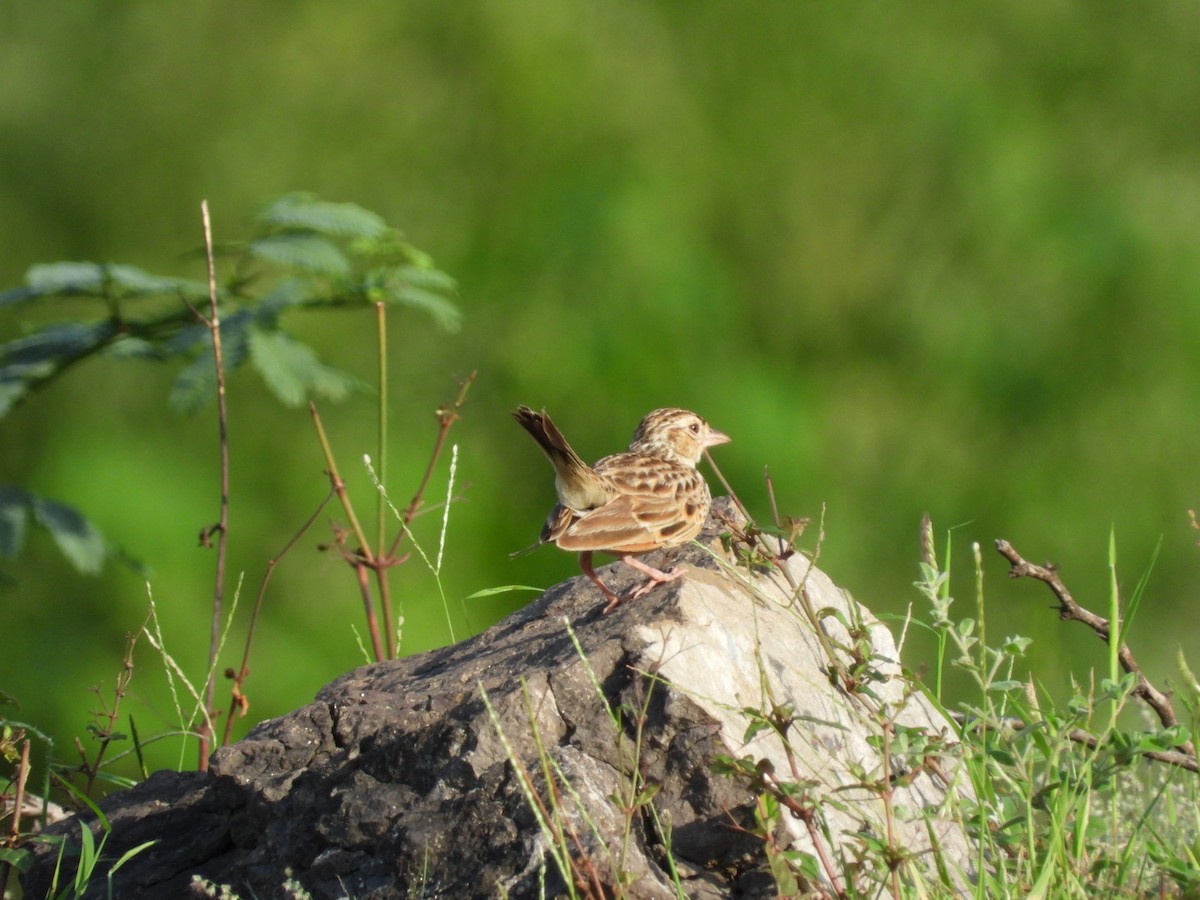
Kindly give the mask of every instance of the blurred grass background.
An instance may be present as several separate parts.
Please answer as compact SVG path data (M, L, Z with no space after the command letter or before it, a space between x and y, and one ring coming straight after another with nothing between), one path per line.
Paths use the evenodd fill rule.
M153 272L201 278L199 200L210 201L217 241L248 238L254 210L297 189L376 210L460 281L464 329L448 336L415 312L392 318L392 495L403 506L422 471L435 430L434 410L472 369L480 373L455 432L468 499L452 509L443 582L460 639L528 600L526 593L459 604L470 592L511 582L547 586L578 572L572 559L551 549L513 561L507 553L532 541L553 498L549 466L507 415L518 402L547 407L586 458L620 449L643 412L665 404L692 407L735 438L717 459L744 498L764 516L763 466L770 467L784 511L827 519L821 566L878 614L901 614L917 597L918 521L928 510L940 535L953 526L959 616L971 595L970 542L983 544L991 634L1033 635L1032 669L1053 692L1105 656L1093 636L1060 627L1040 586L1008 583L990 542L1004 536L1032 561L1055 560L1080 601L1104 612L1108 531L1116 529L1121 584L1131 590L1162 546L1131 640L1152 678L1169 676L1176 647L1200 658L1200 638L1190 623L1200 554L1188 523L1200 446L1200 8L1188 3L1134 6L1019 0L1001 5L919 2L901 5L461 2L240 4L222 1L189 5L0 3L0 288L18 286L30 264L65 259L131 263ZM146 564L171 651L198 681L205 662L213 557L195 538L218 514L215 415L179 418L165 408L173 370L104 360L73 371L0 422L0 479L77 505L121 548ZM114 681L124 633L141 625L148 599L141 576L114 564L96 579L72 572L43 535L5 570L0 686L65 747L97 705L86 688ZM281 408L248 371L231 382L232 571L247 577L235 642L264 568L325 494L327 483L307 412ZM285 561L272 584L249 684L250 722L291 710L361 659L350 625L363 629L354 579L334 555L315 549L330 534L324 521ZM373 315L367 310L289 322L331 363L373 380ZM449 641L434 578L416 562L395 573L407 653ZM374 399L361 397L322 412L361 512L373 493L356 460L374 449ZM144 736L174 723L161 666L143 642L128 706ZM12 339L44 313L3 310L0 339ZM906 663L929 662L930 646L911 631ZM419 519L419 534L432 545L439 516ZM154 762L178 763L178 746ZM445 462L430 499L445 489Z

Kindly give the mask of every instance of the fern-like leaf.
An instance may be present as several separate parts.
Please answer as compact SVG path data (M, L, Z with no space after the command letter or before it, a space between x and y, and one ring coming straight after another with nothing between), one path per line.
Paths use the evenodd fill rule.
M89 520L74 508L57 501L38 496L24 489L13 486L2 486L0 490L0 557L12 559L23 549L29 518L49 533L62 553L77 570L85 574L95 574L100 570L109 554L109 546L103 536Z
M171 295L182 295L192 299L207 296L207 286L190 280L152 275L136 267L125 265L104 265L91 262L63 261L32 266L26 273L26 285L0 293L0 306L51 296L117 296L125 298Z
M113 323L105 321L93 323L68 323L53 325L0 346L0 419L4 416L38 383L53 376L77 359L100 348L114 337L117 329Z
M308 230L332 236L352 238L378 238L389 230L382 218L376 214L351 203L336 203L317 200L312 194L295 193L284 196L267 207L259 216L260 221L270 226L286 230Z
M337 246L325 238L311 233L282 233L267 236L254 241L249 246L249 252L259 259L294 269L335 277L348 275L351 263Z
M61 551L77 570L87 575L99 572L108 553L107 543L93 524L74 508L56 501L34 496L31 503L34 520L48 531Z
M388 271L381 285L385 299L390 302L422 310L430 314L441 327L450 332L457 332L461 325L461 312L452 299L457 294L457 284L451 277L435 269L412 266L398 266Z
M11 559L16 557L23 548L31 498L27 491L13 486L0 486L0 557Z
M181 352L186 348L200 345L203 350L180 371L173 383L167 401L174 412L182 414L194 414L205 407L216 398L216 371L212 348L211 333L203 325L187 329L186 341L182 333L176 336L177 344L173 343L173 352ZM248 357L247 329L254 320L253 312L239 311L221 322L222 361L227 375L241 366Z
M361 387L361 383L348 374L322 363L312 348L299 342L284 332L270 328L256 327L250 330L249 343L252 362L259 371L270 389L281 402L290 407L300 406L311 394L336 402L343 399L351 392Z

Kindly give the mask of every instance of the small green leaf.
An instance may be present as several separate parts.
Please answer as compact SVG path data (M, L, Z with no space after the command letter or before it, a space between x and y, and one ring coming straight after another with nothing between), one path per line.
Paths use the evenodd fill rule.
M359 386L359 382L351 376L321 362L312 348L295 340L284 332L272 329L252 328L249 335L251 359L276 397L287 406L295 407L303 403L310 392L335 402L340 401Z
M0 418L6 416L11 410L29 391L31 384L14 372L7 372L0 369Z
M197 323L185 326L168 338L162 346L164 351L167 356L179 355L193 349L196 345L206 342L211 345L209 328L205 325Z
M257 318L261 320L274 320L283 310L311 302L314 298L312 280L293 278L284 280L274 287L257 305Z
M988 690L995 692L1006 692L1020 689L1024 687L1024 682L1014 679L1008 679L1004 680L998 680L988 685Z
M49 326L22 338L11 341L0 347L0 416L6 415L37 383L51 377L75 360L103 346L115 334L115 327L109 322L87 323L69 323Z
M456 332L461 327L461 312L451 299L456 294L456 284L452 279L436 270L428 270L412 266L401 266L389 270L385 275L381 287L385 300L418 309L430 314L441 327L450 332Z
M216 370L213 357L211 335L206 327L198 326L176 336L169 345L170 352L179 353L188 347L199 344L204 348L177 376L169 392L168 401L173 411L182 414L197 413L216 397ZM221 322L222 357L226 375L240 367L248 357L248 341L247 332L253 322L253 314L247 311L240 311Z
M163 295L184 295L191 299L208 297L208 288L207 284L184 279L154 275L132 266L124 265L112 265L103 267L104 276L110 284L121 289L122 295L137 297Z
M168 403L173 411L180 414L192 414L198 412L214 399L216 391L216 374L211 353L204 353L193 360L181 370L174 380L168 395Z
M115 325L107 322L81 323L75 322L52 325L7 343L0 348L0 356L6 369L10 366L37 366L43 363L62 364L95 349L113 336L115 332Z
M458 287L457 282L449 275L435 268L418 265L409 265L396 268L396 274L405 281L408 285L448 297L457 296Z
M101 568L109 550L103 537L87 519L74 508L58 502L34 496L31 503L35 521L49 532L61 551L78 571L88 574L96 574Z
M649 784L636 795L633 804L635 808L644 806L653 801L654 797L659 793L662 787L662 782L654 782Z
M462 599L467 600L473 600L504 593L523 591L541 593L545 589L530 586L518 585L507 585L503 586L482 589L471 594Z
M159 346L142 338L125 335L117 338L105 347L102 352L109 358L124 360L140 360L159 361L165 357Z
M11 559L16 557L23 546L31 498L28 492L17 487L5 486L0 488L0 556Z
M127 850L109 869L109 874L110 878L114 874L124 865L140 853L159 843L158 839L143 842Z
M32 266L26 274L26 286L0 293L0 305L15 303L47 296L75 296L80 295L103 296L111 294L128 297L180 294L190 297L207 297L207 285L185 279L157 276L129 265L103 265L91 262L62 261Z
M5 306L18 304L38 297L40 293L26 286L15 287L0 292L0 307Z
M350 272L350 263L338 247L324 237L307 233L286 233L272 235L256 240L249 245L249 252L260 259L287 267L329 276L344 276Z
M749 743L757 734L771 727L765 719L757 715L752 718L745 731L743 737L743 743Z
M14 848L0 847L0 863L6 864L11 866L20 873L25 873L31 868L33 860L33 853L27 848L16 849Z
M1031 638L1020 636L1006 636L1002 643L1004 652L1013 656L1022 656L1028 647L1033 642Z
M388 231L385 221L376 214L351 203L336 203L316 200L311 194L295 193L283 197L273 203L260 213L259 219L266 224L285 229L310 230L333 236L360 238L376 238Z
M98 291L104 281L103 267L93 262L60 261L55 263L33 265L26 274L26 286L38 296L50 294L72 294Z

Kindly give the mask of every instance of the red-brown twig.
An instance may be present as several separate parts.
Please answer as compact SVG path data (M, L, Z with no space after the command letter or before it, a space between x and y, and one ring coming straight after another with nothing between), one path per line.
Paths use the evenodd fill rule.
M247 631L241 664L237 672L231 669L225 674L232 680L230 709L225 723L222 743L229 743L234 719L244 717L249 708L249 699L245 692L245 681L250 671L249 665L252 646L256 630L257 620L263 604L267 588L276 567L315 522L333 495L332 489L322 500L309 518L287 542L281 551L268 561L252 611Z
M19 761L16 776L16 790L12 808L11 820L8 839L2 843L11 848L16 846L20 839L20 825L25 799L25 791L30 769L30 755L31 741L27 738L22 741ZM0 897L7 896L7 887L12 864L6 859L0 861Z
M466 399L466 395L477 376L477 372L472 371L460 386L458 395L450 406L442 406L437 411L439 428L429 460L417 489L402 515L403 528L397 535L388 551L388 557L394 557L400 544L408 533L408 527L414 519L424 502L424 495L444 447L450 428L459 418L459 411Z
M1060 619L1064 621L1078 621L1091 628L1096 635L1107 644L1113 640L1111 624L1108 620L1079 605L1066 587L1053 567L1036 565L1028 562L1005 540L996 540L996 549L1010 564L1010 578L1029 577L1045 583L1058 599ZM1118 660L1124 672L1134 674L1137 680L1132 693L1145 702L1154 712L1165 729L1175 727L1179 722L1169 698L1148 680L1138 665L1128 645L1122 642L1118 649ZM1191 740L1178 744L1178 751L1196 762L1196 749Z
M818 856L822 868L836 896L843 897L847 895L838 878L837 873L824 845L824 841L817 824L818 809L816 804L810 801L800 801L794 794L772 771L764 770L761 774L761 784L780 804L803 822Z
M355 568L376 661L384 659L384 649L370 592L367 570L376 565L377 559L359 522L344 482L339 473L334 454L315 403L309 402L310 411L326 463L326 470L333 493L338 497L358 545L350 551L345 546L345 535L340 529L335 532L335 538L345 560Z
M1149 759L1166 764L1176 766L1195 773L1200 773L1200 762L1195 758L1179 751L1143 751L1141 755ZM1082 728L1072 728L1066 734L1067 739L1095 751L1100 746L1100 738ZM996 723L1004 728L1019 731L1027 729L1031 726L1022 719L1014 717L1004 717ZM968 719L967 714L959 711L948 711L948 715L961 727L965 725Z

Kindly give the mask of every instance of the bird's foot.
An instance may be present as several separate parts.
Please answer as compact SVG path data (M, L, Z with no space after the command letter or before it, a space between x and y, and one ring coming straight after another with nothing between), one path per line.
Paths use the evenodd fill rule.
M622 603L640 598L652 591L657 585L674 581L684 576L685 570L674 567L665 572L653 567L630 555L620 557L626 564L648 576L647 580L631 589L622 596L613 595L608 590L604 589L609 602L604 609L605 613L610 612Z

